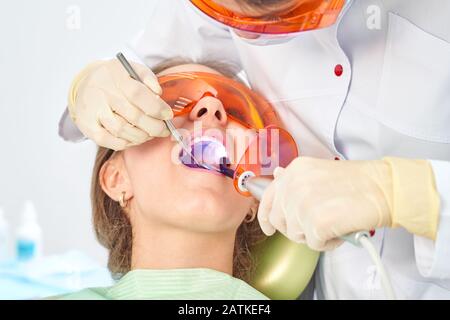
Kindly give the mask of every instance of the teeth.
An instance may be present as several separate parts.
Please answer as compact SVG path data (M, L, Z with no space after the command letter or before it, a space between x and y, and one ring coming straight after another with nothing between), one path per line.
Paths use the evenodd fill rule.
M213 137L209 136L199 136L201 137L194 138L191 144L192 152L197 159L202 163L213 166L219 164L222 158L228 157L227 151L225 147L221 141ZM205 141L209 145L202 145ZM199 147L196 147L198 143Z
M201 137L197 137L193 140L192 144L195 144L199 142L203 142L205 141L212 142L216 142L220 144L224 144L222 142L217 139L214 138L209 136L199 136Z

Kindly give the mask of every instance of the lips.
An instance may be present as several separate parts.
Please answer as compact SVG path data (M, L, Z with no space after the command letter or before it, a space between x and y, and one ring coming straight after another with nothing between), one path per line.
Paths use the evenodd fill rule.
M191 139L188 141L188 144L196 143L200 140L208 140L217 142L223 145L225 140L224 138L226 134L225 131L217 128L204 128L206 129L198 130L194 130L189 137Z
M190 141L186 141L190 149L191 155L181 150L179 157L181 162L187 167L197 169L205 169L204 167L197 164L191 156L192 154L199 163L211 169L210 171L221 172L221 164L228 162L228 157L226 148L223 142L224 140L222 131L215 129L211 130L204 130L197 132L193 132L190 137Z
M180 154L180 158L182 163L190 167L202 167L198 165L196 163L197 160L201 164L205 165L206 167L213 168L220 171L220 164L224 163L227 158L227 153L225 147L219 140L208 137L199 137L194 139L189 146L190 150L190 154L187 154L183 149ZM191 154L195 159L195 160L191 158Z

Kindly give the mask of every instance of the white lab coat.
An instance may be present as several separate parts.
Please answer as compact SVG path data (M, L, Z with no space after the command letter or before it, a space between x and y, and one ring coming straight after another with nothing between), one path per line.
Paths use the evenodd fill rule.
M436 242L415 236L402 229L378 229L373 240L389 273L398 297L404 299L450 299L450 0L363 0L349 1L337 24L330 28L303 33L284 43L267 46L252 45L235 36L229 29L206 17L185 0L164 0L157 3L148 26L131 43L126 54L142 61L151 67L168 58L184 57L199 61L225 61L242 67L252 87L272 102L286 126L296 139L302 155L328 158L357 159L378 159L384 155L427 159L431 161L441 199L440 223ZM316 279L316 297L331 299L375 299L384 297L374 265L365 251L345 243L336 250L322 255ZM66 114L61 123L62 135L73 140L77 138L72 125ZM343 65L343 74L339 77L335 73L335 65Z

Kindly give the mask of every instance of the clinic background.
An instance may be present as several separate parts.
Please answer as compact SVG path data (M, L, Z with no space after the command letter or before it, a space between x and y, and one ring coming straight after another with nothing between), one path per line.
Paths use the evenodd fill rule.
M106 265L107 253L96 241L91 222L90 191L91 172L96 149L91 141L77 144L65 142L58 136L58 123L64 109L71 80L86 64L96 59L112 57L145 25L156 0L81 0L77 1L61 0L2 0L0 14L0 89L1 162L2 174L0 181L0 204L10 225L10 232L14 235L20 220L20 216L27 200L32 201L37 209L39 223L43 231L43 255L60 254L70 250L81 250L102 265ZM14 243L9 243L13 252Z

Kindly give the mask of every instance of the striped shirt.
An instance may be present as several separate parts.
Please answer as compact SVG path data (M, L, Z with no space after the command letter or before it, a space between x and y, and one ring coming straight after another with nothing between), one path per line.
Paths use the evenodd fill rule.
M111 287L99 288L89 288L78 292L56 297L56 299L95 300L111 299L126 300L144 300L148 299L161 300L268 300L269 298L252 287L242 280L235 278L225 273L210 269L202 268L194 268L190 269L170 269L166 270L158 269L136 270L130 271Z

